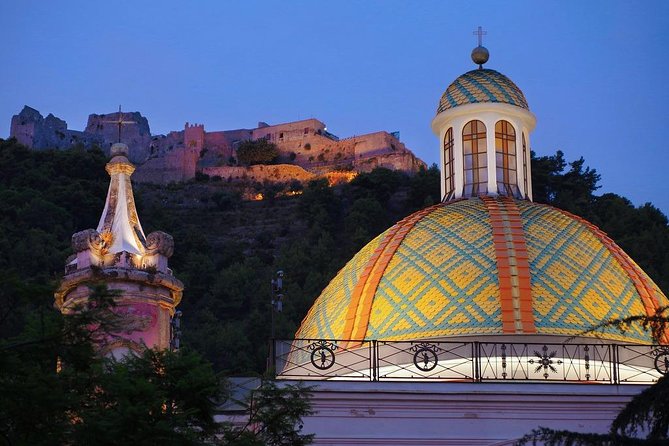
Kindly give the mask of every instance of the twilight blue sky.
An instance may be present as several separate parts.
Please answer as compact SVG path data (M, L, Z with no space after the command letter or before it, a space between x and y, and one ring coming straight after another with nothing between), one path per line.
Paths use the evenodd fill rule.
M562 148L569 160L584 156L588 165L597 169L603 177L601 193L610 191L626 196L637 205L649 201L669 214L669 186L667 182L669 151L663 136L667 129L669 86L666 77L669 70L669 1L364 1L80 1L63 2L26 0L0 2L0 61L0 137L8 137L10 118L26 104L66 120L70 129L84 129L88 114L113 112L121 102L125 111L139 111L149 119L152 134L182 129L185 121L203 123L207 131L254 127L260 120L272 123L315 117L325 122L331 132L343 137L380 130L400 131L403 142L428 164L438 160L438 144L429 127L441 94L453 79L474 67L468 55L477 42L471 32L480 24L488 31L484 44L492 53L487 66L506 74L523 90L538 121L530 146L541 156Z

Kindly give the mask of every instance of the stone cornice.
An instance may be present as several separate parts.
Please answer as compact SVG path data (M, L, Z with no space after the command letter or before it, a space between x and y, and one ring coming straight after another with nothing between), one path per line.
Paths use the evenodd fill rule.
M109 268L88 267L83 269L77 270L69 274L65 275L58 288L55 293L56 305L58 308L62 308L65 302L67 295L78 286L98 282L110 283L117 282L131 282L144 284L157 287L163 287L169 290L172 300L169 304L172 308L178 305L181 299L184 286L182 282L172 276L163 273L134 269L113 267Z

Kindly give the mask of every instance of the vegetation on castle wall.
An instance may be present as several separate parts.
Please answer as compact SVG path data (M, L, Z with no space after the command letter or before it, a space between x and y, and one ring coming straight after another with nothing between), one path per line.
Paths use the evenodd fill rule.
M256 140L247 140L242 142L237 149L237 158L239 162L244 165L265 164L273 164L279 155L279 151L276 145L263 138Z

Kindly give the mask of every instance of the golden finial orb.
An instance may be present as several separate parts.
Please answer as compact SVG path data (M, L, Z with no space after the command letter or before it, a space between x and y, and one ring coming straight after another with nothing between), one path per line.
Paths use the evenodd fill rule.
M479 65L479 68L482 69L482 65L486 63L489 59L489 51L484 46L478 46L472 50L471 57L474 63Z

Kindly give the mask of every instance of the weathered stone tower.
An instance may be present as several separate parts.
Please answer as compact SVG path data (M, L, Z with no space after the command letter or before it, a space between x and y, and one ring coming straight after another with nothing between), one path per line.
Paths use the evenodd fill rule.
M71 311L74 306L89 299L92 285L103 282L109 289L118 291L116 312L129 316L132 332L119 334L105 346L107 352L119 357L130 350L136 351L146 347L169 348L171 337L171 319L182 296L183 284L173 276L167 261L173 252L173 238L164 232L154 232L145 237L137 215L130 178L135 168L128 160L128 146L118 143L111 147L111 159L105 167L111 178L104 209L97 228L82 231L72 235L72 244L75 255L66 266L65 275L55 295L56 305L63 312Z
M205 133L203 124L189 124L188 121L185 125L184 134L184 146L188 148L192 148L197 150L198 154L204 148L205 140Z

